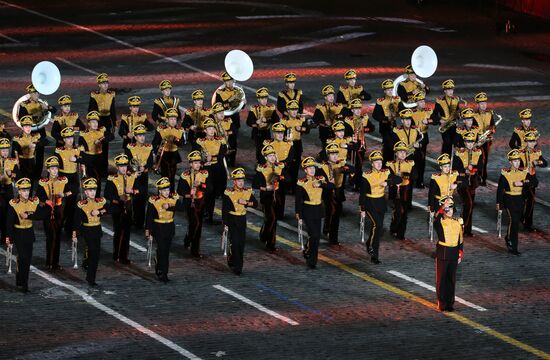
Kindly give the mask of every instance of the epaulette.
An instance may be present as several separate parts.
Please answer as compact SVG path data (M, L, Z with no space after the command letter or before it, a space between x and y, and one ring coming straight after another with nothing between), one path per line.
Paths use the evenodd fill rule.
M160 130L166 129L167 127L166 125L162 124L157 127L157 132L160 128Z
M171 192L169 195L169 196L174 198L177 199L179 198L179 195L175 192Z
M365 170L363 173L363 177L364 176L372 173L372 170L370 169L369 170Z
M214 136L214 139L219 140L223 140L226 138L222 136Z
M104 203L106 202L104 198L102 197L96 197L95 199L96 203Z
M203 169L202 169L198 171L200 172L198 173L207 174L208 174L208 171Z
M316 107L316 109L320 109L324 107L324 104L317 104Z
M60 150L61 152L61 150L65 150L64 147L65 146L59 146L61 147L56 147L56 150Z
M78 202L79 207L81 206L79 205L84 205L88 203L88 200L87 199L83 199Z
M297 180L297 184L299 185L303 184L307 182L307 177L302 177L304 178L301 178Z
M261 172L262 172L262 169L266 169L267 168L267 164L258 164L256 168L256 171Z
M436 172L438 173L434 173L431 175L431 179L435 179L437 177L441 176L441 172Z
M406 159L405 158L404 162L409 163L414 162L414 160Z
M283 97L284 96L284 92L283 91L279 91L278 93L278 97Z
M347 85L340 85L340 89L347 89L350 87Z
M99 94L99 90L94 90L91 92L91 96L93 96Z
M190 175L190 170L185 170L187 171L183 171L180 177L181 177L185 176Z
M98 127L98 131L105 131L106 129L106 127L102 126L100 127Z
M39 180L39 184L42 185L47 184L49 182L49 178L48 177L44 177L40 179Z
M152 144L146 143L145 144L144 142L143 147L152 147Z
M385 99L385 97L380 97L382 98L377 98L377 102L378 104L382 103Z
M244 191L248 191L252 188L248 187L243 187L242 190Z
M401 100L400 97L401 96L392 96L392 99L395 100Z
M464 224L463 219L462 217L457 217L456 219L460 225L463 225Z
M272 139L266 139L268 140L264 140L263 143L264 146L271 144L274 140Z
M439 96L435 99L438 100L444 100L445 96Z
M511 168L505 168L501 169L501 174L503 175L510 172Z
M38 205L39 203L40 202L38 197L36 196L32 196L34 197L30 197L29 200L30 201L35 205Z
M109 175L107 179L108 181L112 181L119 176L116 174L114 175Z
M174 128L178 130L182 130L182 127L180 125L176 125Z
M60 175L59 177L58 175L58 180L62 181L67 180L67 177Z
M136 143L130 143L125 147L129 148L136 147Z
M232 188L226 188L224 192L224 194L228 195L233 193L234 192Z
M9 204L13 206L14 205L18 203L19 203L20 199L19 201L19 198L14 198L10 200L9 203Z
M160 198L159 197L158 195L154 195L149 197L149 202L152 203Z

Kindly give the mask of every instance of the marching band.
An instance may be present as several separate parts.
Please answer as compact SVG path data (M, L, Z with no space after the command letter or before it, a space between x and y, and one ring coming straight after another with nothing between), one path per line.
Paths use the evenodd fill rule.
M400 240L405 239L408 213L412 206L413 188L424 188L429 127L435 125L444 141L437 162L441 170L430 175L428 202L430 238L437 234L437 292L439 309L452 311L457 263L462 259L464 237L472 236L476 188L486 185L488 158L500 116L488 108L488 96L484 91L474 95L475 108L470 108L464 99L454 95L455 82L450 78L441 84L444 95L436 98L434 108L425 104L429 86L418 80L410 64L405 69L405 80L398 83L388 79L382 82L383 97L377 98L371 117L363 113L364 103L372 97L357 82L357 71L350 69L344 73L345 84L336 91L331 84L320 89L324 101L316 106L312 115L304 114L303 91L296 88L297 75L291 72L284 75L285 89L278 92L276 104L269 103L269 90L263 86L256 91L257 104L250 106L245 122L252 130L255 157L245 159L255 165L251 189L245 186L246 170L236 166L239 130L245 101L243 91L226 71L220 76L223 83L213 94L211 108L205 107L203 90L197 89L191 95L192 105L185 110L178 97L171 94L172 82L164 79L159 86L162 95L154 100L151 117L140 111L141 97L133 95L128 98L129 111L117 120L114 91L109 89L108 74L97 75L98 90L91 92L85 120L71 109L72 99L68 94L58 98L60 112L55 115L51 135L55 140L55 150L42 161L48 140L44 127L37 129L36 125L43 111L56 111L40 100L32 84L26 88L31 97L20 105L19 122L22 132L12 137L3 131L0 140L0 199L2 240L9 246L15 244L17 251L16 284L26 293L34 237L33 220L43 220L46 234L46 266L52 270L61 269L59 259L63 227L75 245L80 237L86 242L82 266L87 272L86 281L95 286L103 231L101 225L105 215L111 215L114 226L112 260L128 265L131 228L144 229L146 238L156 244L155 273L161 283L168 282L170 248L175 236L175 211L187 212L188 227L184 242L193 257L201 259L201 236L204 218L212 225L216 200L221 197L222 244L231 271L239 275L243 271L247 209L258 205L254 192L258 192L264 218L259 238L268 252L276 252L276 221L284 218L286 195L295 195L295 215L302 239L304 224L308 237L303 243L303 255L309 268L316 268L320 238L325 234L330 245L339 247L339 224L347 192L359 192L359 212L366 250L373 264L380 264L379 248L387 205L386 192L393 205L390 233ZM521 126L515 128L509 143L509 168L502 169L498 183L496 209L509 219L504 238L508 252L518 256L518 234L520 221L526 230L532 231L537 169L548 165L537 145L539 131L531 125L532 109L519 111ZM316 157L306 156L302 140L316 127L322 149ZM117 125L122 147L114 159L115 172L109 172L108 155ZM367 150L365 134L376 129L372 120L377 121L383 146ZM185 146L189 167L177 176L178 165L183 161L180 152ZM148 194L152 172L161 176L154 184L158 191L155 195ZM454 216L455 191L462 201L461 217ZM148 132L154 134L151 143L145 142ZM363 167L367 158L371 165L367 170ZM48 175L41 177L44 166ZM299 178L300 166L305 175ZM396 85L398 97L392 92Z

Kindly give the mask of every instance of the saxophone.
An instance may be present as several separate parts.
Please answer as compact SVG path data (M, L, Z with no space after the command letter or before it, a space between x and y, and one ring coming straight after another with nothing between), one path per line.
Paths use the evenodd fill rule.
M452 126L456 126L457 122L457 112L459 108L457 103L457 107L451 110L449 116L446 117L444 116L441 117L442 120L446 121L444 125L440 125L438 129L440 133L443 133L450 129ZM466 100L462 99L459 98L459 103L462 102L466 107L468 103Z

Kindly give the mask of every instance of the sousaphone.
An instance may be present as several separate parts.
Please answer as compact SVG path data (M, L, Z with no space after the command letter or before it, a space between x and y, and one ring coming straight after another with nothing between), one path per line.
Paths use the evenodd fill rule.
M425 84L418 77L427 78L434 74L438 65L438 59L434 50L430 47L426 45L422 45L415 49L411 57L411 65L414 71L417 75L417 80L420 84ZM394 80L393 96L397 96L397 90L399 83L407 79L407 74L402 74ZM409 103L403 102L404 107L409 108L416 107L417 103Z
M247 81L252 75L254 70L253 63L249 55L245 52L241 50L232 50L226 54L224 63L227 73L236 81ZM246 103L246 97L243 88L235 84L233 87L238 92L234 99L230 103L230 108L224 111L224 116L230 116L240 111ZM216 101L216 92L214 92L211 101L213 105ZM222 84L217 90L225 88L225 84Z
M60 72L56 65L48 61L43 61L34 66L31 76L32 83L38 93L45 95L52 95L59 87L61 80ZM17 126L21 128L19 117L19 110L21 103L30 99L30 94L26 94L17 100L12 109L12 117ZM41 119L37 123L32 126L32 131L36 131L46 126L52 119L52 115L51 111L45 111ZM38 99L39 102L47 107L48 103L42 99Z

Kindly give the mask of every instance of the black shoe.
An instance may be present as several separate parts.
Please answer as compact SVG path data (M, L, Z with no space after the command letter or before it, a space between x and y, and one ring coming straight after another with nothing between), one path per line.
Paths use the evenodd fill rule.
M464 235L464 237L474 237L474 234L470 232L465 232Z
M209 225L213 225L214 223L213 219L212 217L208 217L206 220L206 223Z
M303 253L304 260L305 259L307 260L309 258L309 254L304 250L302 251Z
M126 265L128 265L132 263L131 260L127 259L121 259L120 258L119 263Z
M380 264L381 262L377 259L379 258L373 257L371 257L371 263L376 264Z
M205 258L204 257L201 253L195 253L190 255L192 256L192 257L198 260L201 259Z
M232 271L235 275L240 276L242 274L242 270L234 269L232 269Z
M531 226L524 226L524 231L529 232L535 232L538 230L536 229Z
M22 292L22 293L26 294L30 293L30 289L29 291L28 286L22 286L21 290Z
M279 249L277 247L273 246L266 246L266 251L268 251L270 253L276 253Z
M487 184L486 180L483 180L480 182L480 186L485 186L483 187L487 186Z
M94 287L98 285L95 281L88 281L88 285L91 287Z
M372 257L376 257L374 255L374 249L372 247L368 247L367 251L369 255L370 254Z
M509 249L508 252L509 253L513 255L518 256L522 254L519 251L511 249Z
M52 271L59 271L63 270L63 267L57 264L56 265L52 265L51 268Z
M316 269L316 265L314 264L307 264L307 267L310 269Z
M416 188L419 189L424 189L425 187L426 186L422 183L420 183L416 185Z
M451 306L449 307L448 307L444 310L448 312L453 312L454 310L455 309Z
M332 242L334 243L329 243L329 247L336 249L341 249L342 247L341 243L339 242Z

